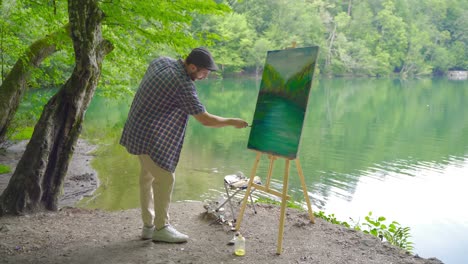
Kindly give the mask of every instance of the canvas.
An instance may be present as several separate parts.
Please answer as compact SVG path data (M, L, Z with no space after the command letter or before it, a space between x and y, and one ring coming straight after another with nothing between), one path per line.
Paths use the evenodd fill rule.
M293 159L297 156L304 120L307 108L308 99L318 54L318 46L280 50L268 51L259 91L256 107L248 142L248 148L255 150Z

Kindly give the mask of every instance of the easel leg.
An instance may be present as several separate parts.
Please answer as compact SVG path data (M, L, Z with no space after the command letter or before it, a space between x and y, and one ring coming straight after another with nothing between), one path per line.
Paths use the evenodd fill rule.
M283 186L282 193L272 190L269 187L270 180L272 173L274 162L277 158L274 156L270 156L270 161L269 168L267 176L267 186L263 187L258 185L254 186L258 189L277 196L282 198L281 199L280 220L279 227L278 239L277 244L277 253L279 256L282 252L282 243L284 231L284 226L287 203L289 199L287 194L288 192L288 187L290 164L290 159L285 159L285 167L283 181ZM239 214L237 218L235 230L239 230L243 217L248 200L252 190L253 181L259 164L262 153L257 152L256 160L252 169L245 195L243 199ZM298 159L296 159L296 164L304 195L307 204L309 216L311 223L315 223L315 221L311 205L306 186L304 175Z
M286 159L285 169L284 173L283 184L282 199L281 204L280 221L278 237L277 248L277 253L279 256L282 252L282 244L284 229L284 225L285 213L287 202L288 182L289 174L290 160Z
M240 228L241 223L243 219L243 217L247 203L249 195L251 191L253 180L255 176L258 165L261 157L261 153L259 152L258 151L256 158L253 168L251 172L250 180L249 180L245 195L243 199L240 211L238 216L236 222L235 230L239 230Z
M308 208L308 212L311 223L315 224L315 220L313 212L311 206L310 200L308 194L306 185L305 180L302 169L300 165L299 159L296 159L296 165L299 176L301 183L305 200Z

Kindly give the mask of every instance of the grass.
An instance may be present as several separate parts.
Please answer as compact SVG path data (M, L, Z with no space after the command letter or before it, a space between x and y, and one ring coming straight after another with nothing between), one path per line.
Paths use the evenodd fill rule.
M11 172L11 168L10 167L6 165L0 164L0 174L4 174L9 173Z

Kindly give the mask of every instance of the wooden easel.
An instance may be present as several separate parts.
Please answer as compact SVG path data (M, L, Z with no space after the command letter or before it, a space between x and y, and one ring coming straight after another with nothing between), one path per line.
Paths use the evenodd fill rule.
M260 152L257 152L256 158L250 177L245 195L243 199L240 211L235 228L235 229L239 231L245 210L248 198L252 188L263 191L281 198L281 203L280 220L278 237L277 248L277 253L279 256L282 252L282 244L284 228L284 223L287 200L291 198L288 194L289 169L291 160L295 160L305 199L307 204L309 217L311 223L315 223L315 221L306 187L305 179L300 164L299 159L291 159L273 155ZM277 158L285 158L285 167L283 179L283 188L281 193L275 190L270 189L270 182L274 163ZM268 155L270 162L265 185L259 185L254 183L253 180L256 174L257 168L262 154Z

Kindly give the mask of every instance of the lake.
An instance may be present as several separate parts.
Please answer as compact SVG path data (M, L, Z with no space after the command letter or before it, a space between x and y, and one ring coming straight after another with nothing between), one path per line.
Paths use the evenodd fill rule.
M465 255L468 243L468 211L465 203L468 199L468 82L439 79L408 80L386 79L315 79L311 92L298 155L304 172L313 210L335 215L339 220L351 222L350 218L362 222L370 210L374 216L385 216L389 223L394 220L411 228L412 240L415 244L414 253L424 257L436 257L447 263L465 263L468 259ZM204 127L191 118L186 133L185 143L177 170L173 201L218 199L223 192L223 176L241 171L248 175L252 169L256 153L246 148L250 129L219 128L215 129ZM93 164L99 175L101 184L94 197L82 200L79 206L115 210L139 207L138 182L139 167L137 159L117 144L132 98L108 99L96 96L87 111L82 137L101 145ZM226 79L222 80L204 80L197 83L200 98L211 114L231 117L240 117L251 123L260 83L254 79ZM292 164L289 187L290 195L299 202L303 202L301 186L294 163ZM272 188L281 190L284 162L280 158L273 169ZM268 168L268 159L263 155L256 173L264 179ZM277 229L277 222L272 228Z

